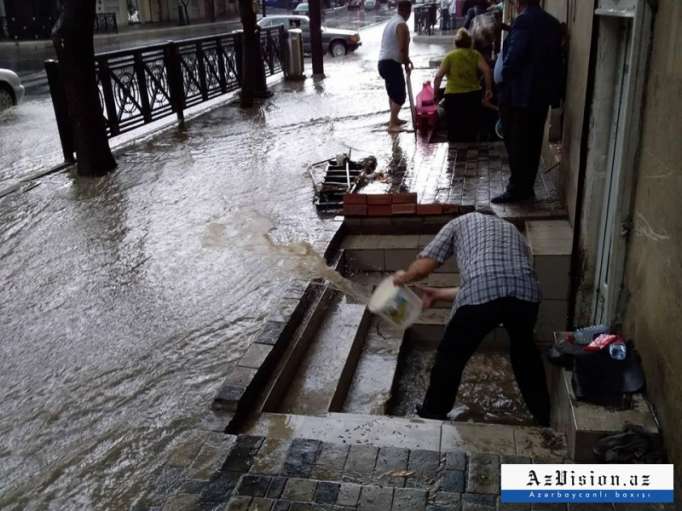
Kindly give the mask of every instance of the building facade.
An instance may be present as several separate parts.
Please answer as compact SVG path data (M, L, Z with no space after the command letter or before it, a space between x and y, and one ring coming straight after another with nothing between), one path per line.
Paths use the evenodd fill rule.
M563 113L561 165L565 199L574 233L574 248L572 270L572 300L567 313L571 326L605 322L622 330L626 338L633 340L642 358L648 385L647 393L659 417L670 461L676 465L676 480L682 480L682 440L675 430L682 421L682 338L682 314L682 217L678 200L682 192L682 115L682 1L670 0L544 0L544 8L568 26L569 46L567 94Z

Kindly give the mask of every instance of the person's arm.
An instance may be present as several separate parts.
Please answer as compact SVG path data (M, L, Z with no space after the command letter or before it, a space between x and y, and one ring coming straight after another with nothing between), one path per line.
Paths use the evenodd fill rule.
M448 288L437 288L418 286L419 291L421 292L421 296L423 308L430 308L434 302L441 301L452 301L455 299L459 289L458 287Z
M400 23L397 27L397 35L399 44L401 61L404 65L407 73L411 73L410 72L413 66L411 61L409 57L409 31L407 27L406 23Z
M434 81L434 94L435 98L438 98L441 82L444 76L448 73L448 69L447 60L444 58L435 76Z
M507 48L504 54L503 66L502 71L503 81L506 82L520 73L523 65L528 56L530 41L530 32L526 22L521 15L514 23L510 32L505 41Z
M427 257L422 257L417 259L410 265L406 271L398 271L393 277L393 281L395 285L402 285L421 280L426 277L442 264L434 259Z
M491 69L485 60L482 55L479 54L478 68L483 75L484 79L485 87L484 98L483 98L485 102L489 102L493 99Z

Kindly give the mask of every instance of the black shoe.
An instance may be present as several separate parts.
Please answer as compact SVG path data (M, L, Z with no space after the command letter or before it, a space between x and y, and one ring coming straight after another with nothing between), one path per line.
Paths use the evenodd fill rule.
M504 193L498 196L493 198L490 202L494 204L503 204L519 202L527 200L535 196L533 193L527 194L521 194L513 193L509 191L505 191Z
M430 419L446 421L448 420L447 414L438 414L426 412L423 411L422 405L416 405L416 412L419 417L426 419Z

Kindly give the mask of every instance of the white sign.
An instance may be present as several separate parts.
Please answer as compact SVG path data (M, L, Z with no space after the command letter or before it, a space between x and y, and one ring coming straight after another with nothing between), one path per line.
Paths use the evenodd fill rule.
M501 469L501 501L505 503L639 503L672 503L674 491L673 464L604 464L502 464Z

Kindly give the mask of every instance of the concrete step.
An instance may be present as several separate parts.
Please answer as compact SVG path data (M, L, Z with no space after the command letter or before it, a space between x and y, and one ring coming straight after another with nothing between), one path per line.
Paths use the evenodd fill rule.
M398 366L398 360L404 333L393 328L386 322L376 316L371 316L363 348L359 356L359 360L342 411L346 413L355 413L384 415L387 411L387 406L392 394Z
M660 434L654 415L648 402L642 394L633 394L632 408L625 410L616 410L577 400L573 392L571 380L571 371L555 368L553 369L560 372L558 384L552 391L552 398L553 408L552 415L555 428L565 434L567 441L567 451L570 457L578 462L594 462L593 446L602 437L611 434L622 432L625 424L640 426L649 433Z
M568 312L568 299L570 284L570 263L572 248L572 239L573 235L570 223L566 220L534 220L525 222L525 232L533 257L533 261L536 272L543 294L543 300L540 305L536 330L536 337L541 344L550 344L553 340L553 331L563 331L566 327Z
M348 303L345 299L337 295L326 309L318 329L310 337L307 343L307 348L298 362L288 366L292 378L287 381L281 380L278 384L286 386L287 390L282 399L278 399L276 404L272 403L267 406L268 410L281 412L303 414L322 414L334 409L340 409L344 401L365 336L369 317L364 305Z
M397 447L411 449L423 449L442 452L454 449L462 449L468 452L515 456L526 456L534 460L561 461L567 457L565 437L547 429L531 427L429 420L424 419L341 413L332 413L322 416L309 416L286 414L264 413L243 432L250 434L283 439L308 438L326 442L354 445L372 445L378 447Z
M350 273L355 273L363 271L384 272L392 272L407 268L416 258L420 251L433 239L433 235L428 234L416 235L370 235L352 234L345 237L342 244L344 251L344 262L346 270ZM456 273L457 269L454 258L449 258L436 272Z

